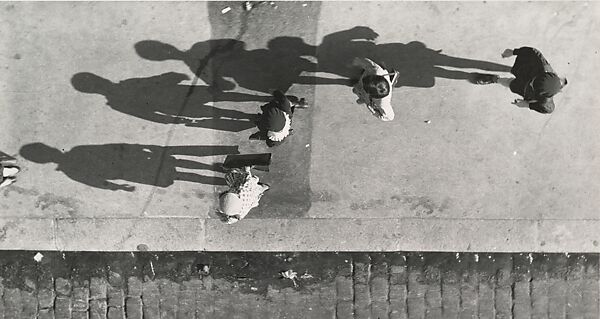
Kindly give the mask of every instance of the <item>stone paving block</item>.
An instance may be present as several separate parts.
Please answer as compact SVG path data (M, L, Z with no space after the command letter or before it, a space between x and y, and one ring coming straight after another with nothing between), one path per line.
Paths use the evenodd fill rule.
M503 318L512 318L512 280L511 276L512 270L512 255L507 254L496 255L495 261L496 275L495 302L496 318L502 319Z
M371 265L367 262L355 262L354 265L353 281L354 303L354 310L355 318L361 319L365 318L369 318L371 314L370 308L371 302L370 291L369 293L370 269Z
M38 306L39 309L48 309L53 308L54 305L55 293L53 289L39 289L38 292L37 296Z
M55 306L54 311L56 319L57 318L69 318L71 317L72 307L72 302L71 298L67 296L60 295L56 297L55 302Z
M425 256L424 277L425 283L427 287L425 294L425 303L426 307L425 318L432 319L442 318L442 296L441 271L440 269L441 265L447 262L446 257L449 255L446 253L432 253Z
M354 293L353 289L354 289L352 278L345 277L341 276L337 276L335 280L336 284L336 297L338 301L349 301L354 299Z
M55 319L54 310L55 309L49 309L45 308L47 309L40 309L38 313L38 319ZM1 316L0 318L2 318Z
M10 288L4 287L4 293L2 297L4 304L4 318L18 318L22 315L23 303L20 290L17 288Z
M87 311L89 307L89 288L85 287L77 287L72 289L72 305L73 311L83 312L87 312Z
M596 319L596 318L600 312L600 304L598 301L600 300L599 273L599 255L586 254L585 256L586 264L582 286L583 295L582 300L584 306L583 311L583 318L588 319Z
M4 318L5 307L4 306L4 297L3 299L4 293L4 286L3 284L4 280L1 276L0 278L0 318Z
M90 299L89 307L90 319L106 319L107 315L108 307L106 300L107 299L92 299L91 301Z
M389 295L390 319L404 319L408 318L407 301L408 294L407 289L408 274L405 260L406 256L403 254L394 254L390 260L389 275L389 282L390 288Z
M127 297L126 300L126 306L125 308L127 316L127 319L142 319L144 318L143 313L143 303L141 297ZM189 317L192 318L194 317Z
M372 302L371 307L371 316L374 318L387 319L389 316L389 278L381 274L377 274L373 279L372 277L370 287L370 293ZM384 274L387 275L387 267L386 267Z
M109 285L107 292L107 303L109 308L112 307L116 307L123 308L125 305L125 295L124 291L120 288L114 288L110 286Z
M297 319L305 318L306 308L305 299L303 294L293 288L285 288L283 290L285 302L283 308L282 315L283 313L283 318ZM244 317L241 315L240 319Z
M64 278L59 278L61 277L55 279L55 290L57 295L60 296L70 296L71 294L72 288L72 284L70 279Z
M495 308L495 288L496 284L495 269L493 255L489 254L479 254L479 261L476 263L479 280L478 291L478 305L479 303L478 314L479 318L486 319L493 319L496 317Z
M31 292L22 290L21 295L23 307L22 311L21 318L25 319L27 318L31 318L35 319L37 316L38 308L38 304L37 297L34 290Z
M177 309L179 288L179 284L170 281L165 279L158 280L159 284L159 288L160 294L159 298L160 306L160 318L166 318L175 319L177 315Z
M154 281L147 281L143 283L142 297L143 305L143 315L144 319L160 319L160 292L158 287L158 283Z
M71 315L71 319L89 319L89 312L85 311L84 312L80 311L73 311Z
M513 254L513 276L515 281L513 285L513 319L527 319L531 318L532 309L531 302L531 268L530 259L527 254Z
M107 319L126 319L125 309L122 307L109 307L108 310L107 315Z
M567 284L567 290L566 294L567 298L566 309L566 314L567 318L583 318L583 287L585 268L584 259L584 255L580 254L569 254L567 263L568 271L566 274Z
M446 261L447 269L442 274L441 282L442 300L442 313L444 318L453 319L458 318L460 307L460 275L458 267L458 259L454 256L449 256Z
M267 305L267 318L282 318L282 310L285 304L285 298L284 294L281 290L275 289L270 286L268 286L267 290L267 294L266 298L271 301Z
M460 287L459 295L460 293L460 301L459 318L464 319L468 319L477 318L479 305L478 300L478 294L479 276L478 276L476 259L478 260L479 256L478 254L470 253L464 253L462 259L459 277Z
M94 300L101 299L106 299L107 297L107 293L108 283L106 278L97 277L93 277L91 278L90 279L90 299Z
M196 309L196 293L195 289L182 283L178 298L177 313L177 318L180 319L190 318L194 318Z
M424 319L426 310L425 305L425 295L428 287L425 283L423 272L423 266L424 262L421 254L412 253L407 256L408 280L408 292L407 301L408 317L412 319Z
M127 296L132 297L140 297L142 294L142 288L143 284L142 280L137 277L133 276L130 276L127 280Z
M567 270L567 257L563 254L552 254L549 259L549 266L548 270L550 278L548 280L549 284L548 291L548 310L549 318L552 319L565 318L566 314L567 300L566 296L567 290L566 276Z

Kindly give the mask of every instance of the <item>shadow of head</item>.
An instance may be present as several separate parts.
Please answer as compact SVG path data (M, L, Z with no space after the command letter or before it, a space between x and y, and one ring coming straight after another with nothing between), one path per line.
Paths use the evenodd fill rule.
M136 51L139 56L145 59L153 61L163 61L171 59L182 59L183 53L172 45L153 40L146 40L138 42L134 46Z
M281 37L277 37L270 40L267 45L268 49L274 52L279 53L294 54L300 56L305 55L316 56L316 47L312 45L306 44L302 38L296 37L283 36Z
M22 146L19 153L22 157L30 161L37 163L59 163L63 155L63 153L59 150L39 142L37 143L33 143Z
M110 80L105 79L92 73L86 72L82 72L74 75L71 80L71 83L76 90L85 93L96 93L103 94L109 92L110 88L113 84Z

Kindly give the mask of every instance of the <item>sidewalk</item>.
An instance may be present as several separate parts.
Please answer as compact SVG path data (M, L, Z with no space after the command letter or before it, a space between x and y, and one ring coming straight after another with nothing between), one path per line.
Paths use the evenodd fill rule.
M247 12L238 2L100 3L5 3L0 13L0 39L2 46L0 81L0 149L16 157L22 169L16 184L0 190L0 249L119 251L151 250L264 251L377 251L600 252L600 216L597 209L600 190L600 140L596 123L600 116L594 91L600 72L597 56L599 4L584 2L483 3L463 2L301 2L263 3ZM514 60L499 57L504 48L525 45L539 48L557 71L569 78L569 86L555 98L556 112L546 116L510 105L515 96L500 86L474 86L463 77L474 70L503 74ZM235 225L224 225L216 218L217 194L225 189L219 166L227 154L273 152L273 166L260 178L273 187L246 219ZM377 57L401 71L400 87L394 89L395 121L383 123L356 104L347 83L346 62L356 54ZM254 132L249 120L275 87L306 98L313 106L294 115L294 135L282 146L272 149L247 137ZM208 85L212 83L224 91L218 94Z

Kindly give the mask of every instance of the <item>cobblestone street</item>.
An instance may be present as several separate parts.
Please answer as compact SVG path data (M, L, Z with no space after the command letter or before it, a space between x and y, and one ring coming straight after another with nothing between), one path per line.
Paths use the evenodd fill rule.
M1 252L0 318L350 318L598 318L599 294L598 255L535 254L367 253L147 253L46 253L39 263L34 261L35 252ZM295 279L284 278L280 273L289 270L296 272Z

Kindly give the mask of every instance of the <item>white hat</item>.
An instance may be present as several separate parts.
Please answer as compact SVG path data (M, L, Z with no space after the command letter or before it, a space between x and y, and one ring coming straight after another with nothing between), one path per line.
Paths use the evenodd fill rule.
M220 196L220 211L224 214L230 216L239 214L242 207L242 202L239 196L235 193L227 192Z

